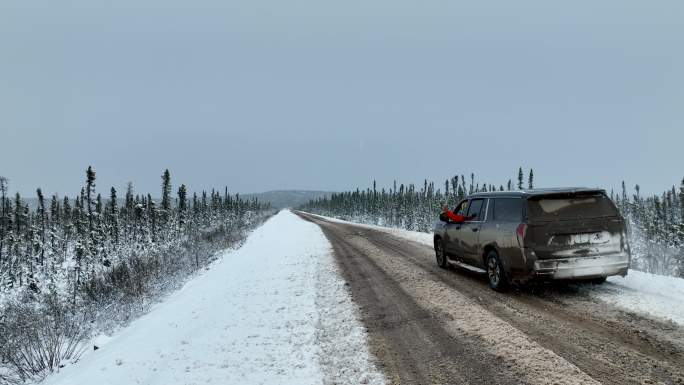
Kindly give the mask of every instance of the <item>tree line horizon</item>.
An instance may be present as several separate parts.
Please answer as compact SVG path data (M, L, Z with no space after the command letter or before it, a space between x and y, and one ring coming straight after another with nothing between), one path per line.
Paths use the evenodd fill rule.
M453 207L464 197L477 192L502 191L533 189L535 185L535 175L532 167L526 174L520 166L516 179L510 178L505 185L478 182L474 173L470 174L468 179L462 174L446 179L442 188L437 188L434 182L425 179L422 188L417 188L415 184L399 184L395 181L390 189L378 189L375 180L370 188L333 193L328 196L312 200L299 208L305 211L352 221L425 232L430 231L444 204ZM638 183L631 192L623 181L619 193L612 190L607 193L627 222L633 254L632 266L638 270L664 275L684 277L684 178L678 190L673 185L659 194L643 196Z

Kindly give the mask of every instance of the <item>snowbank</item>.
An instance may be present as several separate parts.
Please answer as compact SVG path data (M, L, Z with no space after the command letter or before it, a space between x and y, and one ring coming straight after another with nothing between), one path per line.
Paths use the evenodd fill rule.
M592 285L586 285L586 290L588 294L622 309L646 315L654 318L668 320L684 326L684 279L680 278L650 274L634 270L630 270L627 276L623 278L618 276L610 277L606 283L600 286ZM342 223L348 223L389 233L401 238L433 247L433 234L365 224L358 224L334 218L322 217L327 220Z
M626 277L609 277L606 284L592 289L591 294L604 301L624 309L631 310L648 315L652 317L670 320L684 326L684 279L651 274L634 270L630 270Z
M99 350L92 349L79 362L48 378L44 383L51 385L108 384L257 384L271 383L284 384L384 384L384 379L369 358L364 329L357 318L357 311L336 269L329 244L318 226L302 220L290 212L284 210L251 234L241 249L227 253L203 273L150 312L110 338L104 337L91 341Z

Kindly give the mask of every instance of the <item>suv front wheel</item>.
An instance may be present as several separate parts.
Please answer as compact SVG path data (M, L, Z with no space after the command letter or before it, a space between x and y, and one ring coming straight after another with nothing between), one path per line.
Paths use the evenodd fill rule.
M447 268L447 263L446 254L444 250L443 243L441 239L436 239L434 245L437 263L439 267L443 268Z
M487 274L489 282L489 286L496 291L506 291L508 284L504 270L497 252L492 250L488 253L486 262Z

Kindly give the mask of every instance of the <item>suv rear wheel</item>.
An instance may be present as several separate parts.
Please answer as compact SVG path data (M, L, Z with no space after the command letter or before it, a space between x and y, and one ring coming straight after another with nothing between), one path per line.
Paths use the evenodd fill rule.
M506 291L508 284L503 267L498 256L497 252L492 250L488 253L487 258L486 266L487 270L487 274L489 282L489 286L496 291Z
M446 254L444 250L443 243L441 239L436 239L434 245L437 263L439 267L443 268L447 268L447 263Z

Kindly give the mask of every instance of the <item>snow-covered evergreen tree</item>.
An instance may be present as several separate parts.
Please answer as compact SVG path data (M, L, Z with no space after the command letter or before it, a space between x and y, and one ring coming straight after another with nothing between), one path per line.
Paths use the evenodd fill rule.
M534 182L533 184L534 176L533 169L531 168L529 173L528 180L528 187L529 189L533 189L534 187Z

